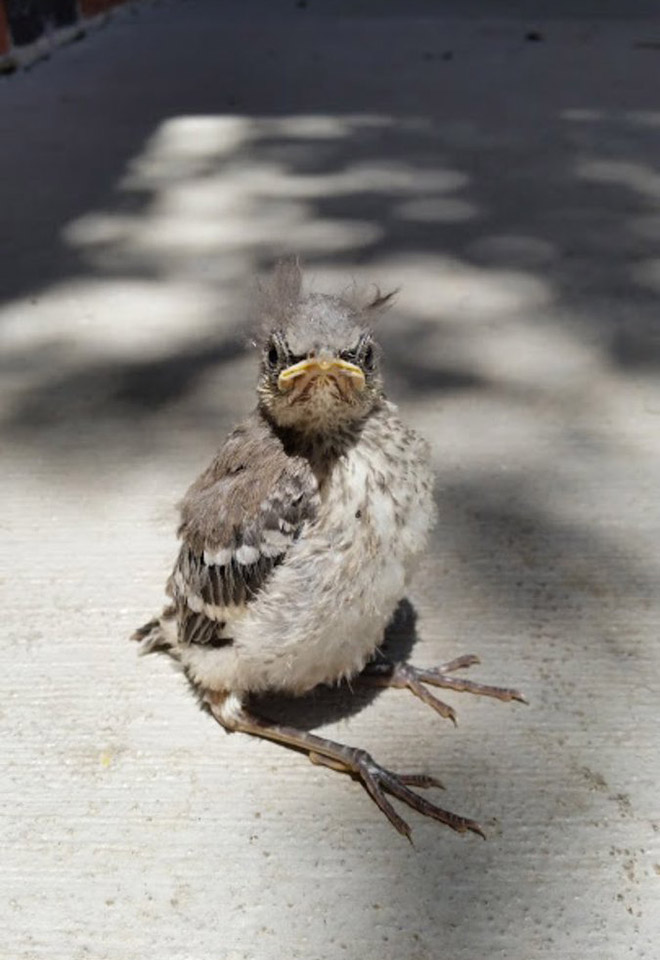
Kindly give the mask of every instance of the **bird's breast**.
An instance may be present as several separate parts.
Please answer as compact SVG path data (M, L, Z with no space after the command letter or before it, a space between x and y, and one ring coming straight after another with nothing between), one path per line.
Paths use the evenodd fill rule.
M383 632L404 592L414 560L424 546L433 515L432 478L425 456L426 446L405 428L369 432L333 465L321 492L321 502L316 518L304 526L300 536L273 573L267 588L250 604L247 616L236 625L233 654L236 658L235 686L246 690L281 689L299 694L321 683L332 683L359 672L382 640Z
M433 483L426 444L397 421L374 424L374 429L366 432L362 440L337 461L322 490L317 526L345 550L353 541L366 560L382 553L381 562L388 559L405 564L423 548L434 518Z

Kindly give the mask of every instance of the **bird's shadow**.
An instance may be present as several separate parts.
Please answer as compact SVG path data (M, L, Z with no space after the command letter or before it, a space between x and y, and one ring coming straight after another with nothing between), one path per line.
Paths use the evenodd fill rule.
M294 697L277 694L269 694L251 698L250 710L258 715L278 723L304 730L309 730L355 715L371 703L382 691L381 687L362 682L358 677L335 686L320 686L304 696ZM387 628L375 659L396 662L407 661L418 638L416 628L417 616L414 605L405 597L399 604Z

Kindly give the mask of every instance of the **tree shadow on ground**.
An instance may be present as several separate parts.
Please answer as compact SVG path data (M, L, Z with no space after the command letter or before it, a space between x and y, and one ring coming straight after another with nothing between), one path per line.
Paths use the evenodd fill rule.
M197 452L209 458L217 440L217 421L229 422L245 413L229 375L240 357L233 331L213 305L204 308L204 342L185 311L173 343L166 329L148 354L98 349L94 327L109 291L130 279L155 290L174 282L220 306L283 253L301 252L309 268L349 282L353 273L406 284L398 311L382 324L389 370L413 417L431 425L443 477L438 499L441 521L433 542L435 555L460 564L487 612L520 635L541 625L560 651L587 672L591 650L605 647L610 667L596 715L621 693L622 680L645 669L640 643L611 629L619 617L635 620L638 602L653 594L654 576L625 529L587 519L578 524L566 506L580 484L578 473L565 475L559 454L596 475L626 450L614 450L613 432L598 423L598 409L624 386L656 376L660 357L657 321L660 255L657 84L648 83L649 65L625 33L600 45L597 35L565 51L559 43L530 44L504 30L497 39L459 31L450 60L436 56L448 47L446 23L403 24L396 36L378 21L319 27L312 21L276 32L229 20L221 52L199 24L181 28L174 51L132 46L111 76L87 60L86 89L57 62L41 68L43 80L13 88L17 112L33 87L39 88L27 193L21 140L5 137L0 165L5 223L21 224L4 260L1 324L18 337L4 371L13 384L0 432L6 450L65 467L64 482L90 488L109 466L130 478L143 466L145 447L159 467L179 460L182 433L194 434ZM308 729L356 713L374 697L340 689L295 702L270 700L263 709ZM390 883L391 898L424 899L424 884L460 877L461 893L484 900L489 891L488 853L425 867L406 891ZM87 284L94 314L91 330L46 319L22 340L21 328L33 322L29 304ZM529 445L504 438L501 449L480 458L491 424L470 435L473 408L478 406L529 426ZM443 432L442 409L463 400L463 437ZM511 880L511 899L533 903L538 896L524 874ZM559 367L580 355L588 358L569 384L551 364L563 344ZM416 634L410 607L395 639L404 658ZM550 420L556 445L540 456L532 441ZM438 909L450 922L467 912L451 891ZM489 760L476 745L464 768L476 779ZM463 441L464 465L450 474L451 441ZM516 463L517 479L506 482L498 472L507 456ZM65 98L58 130L48 122L49 110ZM581 403L592 382L602 385L591 409ZM564 501L551 495L556 478L566 482ZM617 510L616 488L601 509ZM545 332L541 349L527 335ZM83 141L73 135L87 119Z

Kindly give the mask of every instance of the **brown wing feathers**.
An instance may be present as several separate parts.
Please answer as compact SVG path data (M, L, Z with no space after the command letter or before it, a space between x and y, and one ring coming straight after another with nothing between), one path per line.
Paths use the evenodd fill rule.
M225 620L238 613L258 592L299 534L303 524L314 517L318 497L316 480L306 460L287 454L281 442L256 412L251 420L234 431L209 467L190 488L182 503L179 533L182 543L175 568L168 584L168 591L177 604L180 642L209 643L217 641Z

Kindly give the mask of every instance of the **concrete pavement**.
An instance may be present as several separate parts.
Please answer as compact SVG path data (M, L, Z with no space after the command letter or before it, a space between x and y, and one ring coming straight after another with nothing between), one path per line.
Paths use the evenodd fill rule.
M2 201L0 296L2 562L2 843L0 956L12 960L179 960L293 958L580 960L654 957L660 937L659 679L660 283L660 23L649 6L540 6L532 20L520 4L249 4L172 1L126 8L105 30L0 84L0 194ZM432 772L446 784L445 805L484 823L489 841L462 837L411 815L415 847L398 838L359 785L277 746L223 733L199 709L184 680L165 658L139 658L127 635L158 608L174 551L175 502L229 429L251 406L255 363L243 349L252 278L285 252L300 252L318 289L357 280L401 287L397 308L381 322L391 396L433 443L440 521L398 637L416 664L433 664L470 651L482 655L473 677L523 688L529 707L450 696L460 721L455 730L404 691L357 699L329 692L282 710L333 737L366 747L392 768Z

